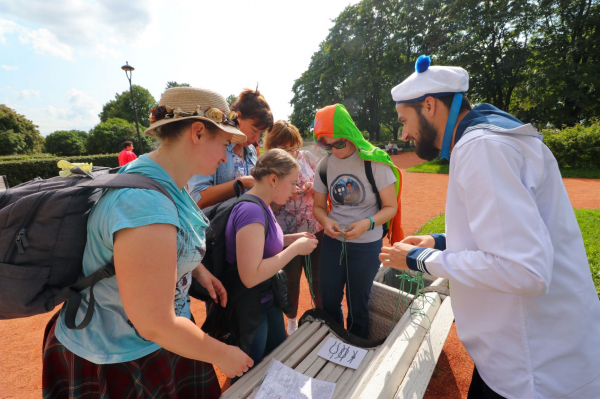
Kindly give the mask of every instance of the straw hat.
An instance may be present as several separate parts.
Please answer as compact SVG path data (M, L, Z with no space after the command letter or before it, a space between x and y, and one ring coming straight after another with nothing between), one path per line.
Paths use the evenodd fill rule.
M165 90L159 102L159 106L151 110L150 119L150 126L143 134L150 136L156 136L155 129L163 125L181 120L192 119L201 120L211 123L220 129L232 135L231 143L242 143L247 141L247 137L239 129L239 123L237 119L237 115L231 111L223 96L210 90L190 87L176 87Z

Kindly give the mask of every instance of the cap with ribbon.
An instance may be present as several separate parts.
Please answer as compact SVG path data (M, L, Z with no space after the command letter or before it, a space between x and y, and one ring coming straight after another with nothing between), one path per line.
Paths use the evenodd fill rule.
M443 143L441 153L441 158L449 159L449 154L453 132L457 121L464 93L468 90L469 84L469 75L465 69L458 67L436 66L431 66L431 57L422 54L417 60L415 64L415 72L401 83L391 90L392 97L396 104L421 101L430 96L435 97L454 96L445 129Z

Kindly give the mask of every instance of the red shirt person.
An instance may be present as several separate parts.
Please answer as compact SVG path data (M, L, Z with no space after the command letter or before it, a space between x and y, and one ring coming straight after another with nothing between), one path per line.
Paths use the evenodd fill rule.
M137 157L133 152L133 143L130 141L125 141L123 144L123 150L119 153L118 157L119 161L119 166L123 166L132 161L136 159L137 159Z

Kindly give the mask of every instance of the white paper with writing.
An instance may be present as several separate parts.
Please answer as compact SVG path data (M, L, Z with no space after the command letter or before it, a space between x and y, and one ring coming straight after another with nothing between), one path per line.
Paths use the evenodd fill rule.
M331 399L335 388L336 384L315 379L304 375L283 364L279 361L273 360L269 370L258 391L254 399Z
M327 360L346 367L357 369L360 364L366 355L368 351L364 349L352 346L332 337L330 337L322 348L319 350L318 355Z

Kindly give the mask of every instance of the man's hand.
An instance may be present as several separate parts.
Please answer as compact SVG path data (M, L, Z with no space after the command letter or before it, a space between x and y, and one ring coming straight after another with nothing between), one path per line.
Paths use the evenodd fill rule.
M410 270L407 265L406 258L409 251L415 247L415 246L401 242L397 242L391 247L382 246L382 251L379 256L380 261L382 262L383 266L390 267L400 270Z
M363 219L353 223L345 229L344 233L344 237L348 240L350 240L358 238L367 231L369 230L371 223L369 219Z
M206 289L211 297L216 303L220 303L222 307L225 307L227 303L227 293L222 283L215 277L200 263L197 267L192 273L192 276Z
M404 243L419 247L432 248L436 247L435 246L435 241L432 235L423 235L421 236L409 236L402 240L401 243Z

